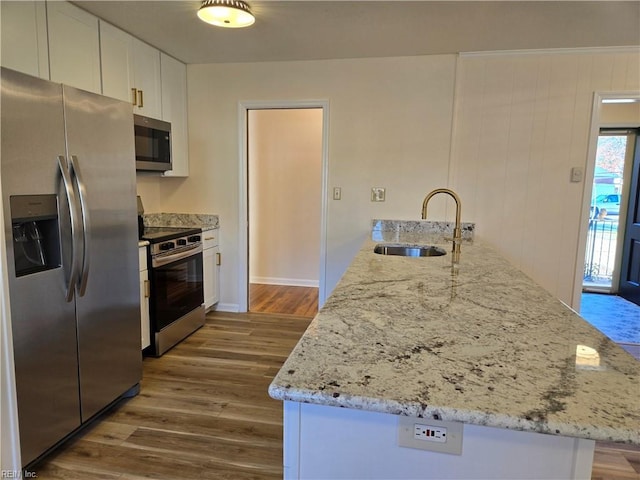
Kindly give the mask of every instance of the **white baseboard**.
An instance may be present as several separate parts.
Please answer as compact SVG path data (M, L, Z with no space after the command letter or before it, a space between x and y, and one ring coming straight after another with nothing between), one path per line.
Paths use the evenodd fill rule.
M319 280L307 279L277 278L279 277L263 277L252 276L250 279L250 283L260 284L275 285L295 286L306 287L312 287L319 288Z
M235 313L239 313L240 311L239 304L221 303L219 303L213 307L212 310L224 312Z

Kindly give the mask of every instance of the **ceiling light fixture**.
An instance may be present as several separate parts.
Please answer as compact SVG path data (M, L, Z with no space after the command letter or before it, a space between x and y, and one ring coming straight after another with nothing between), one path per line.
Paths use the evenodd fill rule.
M198 17L205 22L213 25L230 28L238 28L250 26L256 21L248 4L241 0L204 0L200 8L197 13Z
M634 103L638 102L638 99L630 98L610 98L608 99L604 99L603 98L602 103L609 104L617 104Z

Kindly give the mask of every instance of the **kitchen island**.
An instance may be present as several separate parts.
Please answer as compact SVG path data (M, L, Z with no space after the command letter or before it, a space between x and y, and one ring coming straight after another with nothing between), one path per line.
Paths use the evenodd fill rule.
M270 396L285 401L285 478L590 478L595 439L640 445L639 362L481 241L463 242L460 262L451 263L451 244L424 222L376 222L372 241L367 241L270 386ZM464 424L461 454L440 453L398 446L400 418L425 426L434 420ZM422 258L394 257L372 253L375 245L383 241L440 245L448 251L445 256Z

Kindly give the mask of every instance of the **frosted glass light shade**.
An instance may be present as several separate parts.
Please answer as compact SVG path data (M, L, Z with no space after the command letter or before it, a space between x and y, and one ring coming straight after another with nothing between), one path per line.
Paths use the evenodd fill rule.
M197 13L198 17L205 22L214 25L229 28L240 28L252 25L256 21L247 3L240 0L204 0L200 8Z

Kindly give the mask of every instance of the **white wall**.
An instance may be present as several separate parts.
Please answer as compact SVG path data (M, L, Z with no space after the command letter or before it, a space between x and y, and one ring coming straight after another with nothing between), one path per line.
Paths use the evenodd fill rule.
M251 283L259 283L318 287L319 282L322 160L322 109L280 109L250 110L248 117L249 238L250 276Z
M162 209L163 205L161 193L161 182L166 182L168 179L161 178L160 173L137 172L136 176L137 194L141 197L143 204L145 213L163 213ZM177 211L169 209L168 212L177 212Z
M635 103L621 104L612 103L606 104L602 104L600 108L600 125L605 127L608 126L613 126L617 127L621 126L630 127L635 127L640 126L640 102Z
M511 52L481 55L455 55L299 62L279 62L188 66L190 175L187 180L159 179L163 211L208 212L221 215L221 247L225 260L222 266L221 304L238 305L239 171L238 105L242 101L326 100L330 101L328 190L342 186L342 201L328 200L327 225L327 293L332 290L369 231L371 218L419 219L422 197L435 187L450 186L459 192L463 202L462 220L476 222L479 234L552 293L570 305L576 267L584 183L569 183L570 167L586 166L593 91L640 90L640 54L637 49L597 49L548 52ZM436 198L429 214L433 219L453 218L452 202ZM382 203L370 203L370 187L386 187L387 201Z
M554 53L515 53L461 56L458 64L455 131L453 140L451 185L462 197L467 217L477 222L477 235L488 240L521 269L562 301L577 307L580 299L573 297L575 271L582 266L583 259L577 257L585 182L570 183L571 167L586 167L594 92L640 90L640 55L637 48L617 51L569 51Z
M445 185L447 180L453 93L456 55L441 56L240 64L188 65L190 177L181 182L160 178L163 210L187 212L210 212L219 214L221 225L221 304L238 305L239 230L239 147L238 102L265 101L328 100L330 104L328 187L342 186L342 201L329 200L327 216L327 291L331 291L370 230L370 220L375 217L419 219L422 198L431 189ZM370 190L374 185L387 188L387 202L371 203ZM433 209L434 218L443 215L443 210Z

